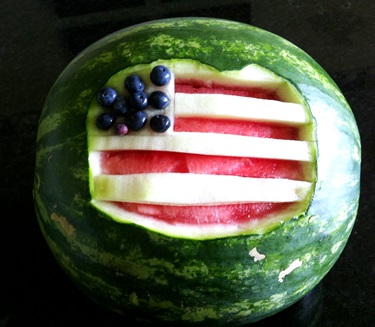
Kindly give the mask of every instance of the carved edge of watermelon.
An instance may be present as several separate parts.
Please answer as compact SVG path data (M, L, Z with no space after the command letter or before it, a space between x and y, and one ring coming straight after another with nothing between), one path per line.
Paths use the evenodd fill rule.
M97 102L95 96L88 111L87 126L90 172L90 192L93 197L92 204L105 214L117 221L125 223L133 223L163 234L180 238L199 239L208 239L245 234L256 234L263 233L282 224L287 220L304 214L310 202L314 188L316 159L314 127L310 111L303 98L289 82L277 75L255 64L248 65L240 70L232 71L219 71L212 67L193 60L173 59L169 60L159 60L150 64L141 64L129 67L117 73L109 79L105 85L113 88L119 91L121 95L126 93L123 82L127 76L134 74L140 75L145 82L148 94L157 89L150 83L148 75L152 67L163 64L171 70L173 77L170 83L162 90L168 94L173 104L167 107L167 115L172 119L171 127L165 134L159 135L153 132L147 127L140 131L132 132L125 138L114 135L113 131L103 131L96 128L95 119L99 114L105 111ZM289 154L294 158L299 157L304 166L304 182L296 182L309 184L304 197L294 203L293 207L260 219L251 219L248 223L222 224L210 224L200 225L184 224L175 222L171 224L161 221L145 214L135 213L121 209L112 203L98 199L99 192L108 199L116 199L120 202L124 197L128 198L134 194L129 194L128 189L133 180L133 176L125 178L129 181L120 185L114 182L126 176L102 176L98 169L100 158L98 151L126 149L154 149L167 147L168 151L189 152L198 153L201 149L206 154L210 153L211 144L218 144L212 149L219 154L223 154L223 142L226 138L215 141L210 137L208 143L202 140L201 135L197 135L199 151L196 143L192 149L189 145L195 135L189 132L176 142L176 137L181 134L173 131L173 116L180 117L180 102L174 99L183 94L174 92L174 85L175 79L189 80L190 78L209 84L213 82L229 86L240 86L262 88L270 92L275 92L281 101L274 101L260 100L263 107L256 112L265 111L264 107L275 103L293 107L297 106L302 112L295 123L282 121L282 124L290 125L295 124L299 126L300 139L305 147L296 153ZM250 143L238 143L244 138L240 136L234 144L232 139L225 149L229 152L251 157L253 154L244 154L249 151L252 153L258 142L267 139L260 139ZM281 155L283 159L287 159L285 146L275 142L277 148L269 149L263 142L261 148L262 155L268 155L276 151L275 155ZM157 194L167 201L179 192L174 188L162 189L159 181ZM134 190L134 193L141 193L144 198L146 188L154 185L153 178L147 182L142 182L142 190ZM175 182L170 184L174 186L179 176L174 174L169 177L165 175L161 177L165 183L171 180ZM228 105L225 113L229 118L233 118L230 114L236 106L235 102ZM186 175L180 177L180 184L187 180L192 181L194 176ZM226 188L231 188L230 195L235 194L236 183L231 187L227 178ZM239 109L246 108L247 114L253 106L245 102ZM151 116L161 111L148 109L146 115ZM283 181L275 178L272 183L277 191L277 185ZM212 183L218 178L211 175L208 184ZM277 107L278 111L286 113L283 107ZM204 175L197 176L198 181L203 181ZM105 189L105 193L96 191L98 188ZM189 194L185 187L184 200ZM238 101L247 98L237 97L234 101ZM285 194L285 190L280 192L279 197ZM242 191L241 198L245 195L247 191ZM269 153L265 153L263 149L268 149ZM221 109L215 106L216 111ZM142 179L147 175L142 174ZM198 192L194 190L193 194ZM207 98L206 94L202 95Z
M39 223L50 248L63 268L84 292L103 305L113 310L153 319L210 325L238 325L258 320L277 312L299 299L316 285L332 267L346 244L353 226L358 206L361 152L359 133L352 113L340 90L323 69L308 55L282 38L254 27L235 22L198 18L166 20L148 23L120 31L91 46L74 60L61 75L50 92L41 116L37 141L36 165L34 195ZM272 71L293 83L305 99L316 122L317 149L317 183L312 203L304 216L290 220L282 226L263 235L250 235L203 241L187 240L167 237L132 225L117 224L100 216L89 204L87 149L85 125L88 105L97 91L113 74L127 66L169 58L194 59L222 70L239 69L250 63L255 63ZM256 262L249 253L255 249L266 257Z

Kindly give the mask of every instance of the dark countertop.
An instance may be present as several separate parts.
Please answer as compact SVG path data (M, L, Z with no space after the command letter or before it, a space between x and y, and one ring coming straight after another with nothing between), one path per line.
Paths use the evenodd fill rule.
M89 44L112 31L140 22L167 17L190 16L205 16L231 19L253 24L282 36L308 52L334 79L345 95L355 114L362 139L363 155L360 208L355 226L344 252L320 285L310 294L289 309L253 326L264 326L268 323L284 323L294 326L375 326L375 217L374 212L375 188L374 160L375 144L373 139L375 91L375 2L371 0L314 0L273 0L251 1L199 0L187 1L157 0L140 1L42 0L0 0L0 76L2 109L0 113L0 126L2 134L0 139L2 184L0 197L2 206L0 248L0 326L85 326L95 323L99 326L122 326L129 321L99 308L77 290L60 269L46 245L39 230L33 208L32 191L35 143L37 124L44 100L52 84L69 61Z

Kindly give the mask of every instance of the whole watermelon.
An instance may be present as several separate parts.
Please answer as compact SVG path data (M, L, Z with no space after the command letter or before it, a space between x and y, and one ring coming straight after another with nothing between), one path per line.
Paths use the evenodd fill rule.
M336 262L350 235L358 208L361 152L359 134L353 114L342 94L334 82L316 62L300 49L280 37L252 26L226 20L199 18L180 18L149 22L121 30L96 42L76 57L62 73L50 91L40 118L37 145L34 196L37 215L41 229L50 248L59 263L80 289L102 306L125 315L155 322L185 325L220 326L238 326L265 318L291 305L316 286ZM259 65L288 81L301 94L311 114L316 141L314 190L305 212L262 230L250 230L246 233L205 238L180 237L132 223L120 222L91 205L88 138L86 124L90 104L110 78L118 72L132 66L164 60L180 60L196 61L222 71L235 71L251 64Z

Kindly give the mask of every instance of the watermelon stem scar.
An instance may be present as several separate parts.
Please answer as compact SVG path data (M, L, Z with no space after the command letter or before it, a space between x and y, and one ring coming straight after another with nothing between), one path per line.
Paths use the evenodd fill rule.
M220 71L192 60L170 60L129 67L111 77L102 89L109 89L123 97L127 97L129 93L123 85L128 76L138 76L144 83L144 93L162 92L171 100L162 110L148 106L144 111L149 120L157 112L169 117L171 126L164 134L156 133L146 124L141 130L127 132L125 136L120 136L110 131L95 128L92 119L106 111L94 99L90 107L87 120L92 204L117 221L137 224L181 237L216 237L247 233L258 233L283 223L287 217L296 217L304 213L313 193L315 170L315 149L312 120L303 99L289 83L265 69L255 66L248 66L239 71ZM156 86L150 82L150 72L154 67L163 65L170 70L171 79L166 85Z

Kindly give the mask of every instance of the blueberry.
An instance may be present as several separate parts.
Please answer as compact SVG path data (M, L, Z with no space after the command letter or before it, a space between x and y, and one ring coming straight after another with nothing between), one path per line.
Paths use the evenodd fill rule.
M158 65L153 68L150 74L150 78L154 85L155 84L157 86L163 86L169 83L171 79L171 74L168 68L162 65Z
M153 131L158 132L163 132L167 131L171 124L170 120L167 116L163 115L156 115L152 117L150 121L150 126Z
M118 96L114 102L112 106L114 112L116 116L121 117L126 116L126 115L129 110L129 108L125 97L123 96Z
M117 135L126 135L128 132L128 126L126 124L122 123L117 123L115 126L115 130Z
M96 125L99 129L106 130L107 130L113 126L115 122L116 118L116 117L114 114L110 113L103 113L99 115L96 120Z
M144 127L147 121L147 117L145 113L142 111L132 111L127 117L126 122L126 126L127 124L128 128L134 131L140 130L140 129Z
M164 92L160 91L155 91L151 93L149 97L149 103L153 108L158 109L162 109L166 107L169 103L169 98Z
M142 92L144 89L144 83L140 76L136 75L131 75L127 77L126 78L124 82L125 87L129 92L133 93L138 92Z
M129 104L132 109L138 110L142 110L146 108L148 104L148 98L145 92L137 92L130 94L128 101L129 99Z
M99 91L98 95L97 100L100 105L105 107L109 107L113 104L117 97L117 91L110 87L105 87Z

